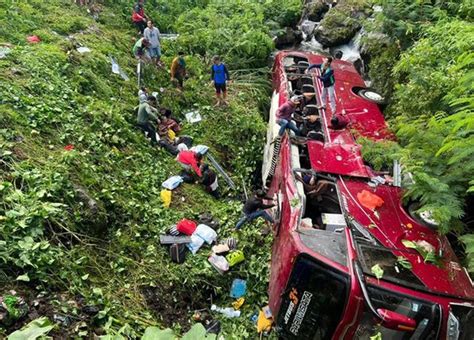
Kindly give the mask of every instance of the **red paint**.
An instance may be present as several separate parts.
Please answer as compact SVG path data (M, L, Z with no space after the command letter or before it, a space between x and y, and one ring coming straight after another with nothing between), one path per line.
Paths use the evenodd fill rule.
M404 256L412 265L412 272L426 287L422 291L366 276L367 282L407 296L437 303L442 307L443 317L440 337L445 336L447 316L449 312L449 304L454 302L474 305L474 289L469 277L458 261L446 237L412 219L405 211L401 204L402 189L388 185L379 185L374 188L368 185L369 178L374 176L374 172L364 164L360 151L360 146L356 142L357 137L362 136L377 140L394 139L378 106L354 94L352 90L356 86L365 87L364 82L350 63L336 60L332 64L336 81L336 113L345 113L351 122L348 128L341 130L329 129L330 113L326 112L321 117L326 143L312 141L308 143L309 158L312 168L320 173L332 174L337 178L336 183L344 213L350 215L370 233L379 243L388 248L400 249L391 251L396 256ZM288 139L284 137L281 144L280 157L269 188L269 194L278 193L282 196L281 220L275 227L275 236L272 252L272 260L269 290L269 303L274 316L278 315L281 301L281 295L285 290L297 254L304 253L350 276L350 292L342 318L333 335L333 339L352 339L360 321L365 305L360 286L357 280L352 263L358 256L355 248L350 239L351 231L346 227L347 251L347 265L341 265L308 248L303 244L297 231L297 226L302 206L289 204L298 196L292 170L290 146ZM310 64L322 62L322 56L304 52L283 51L276 55L273 71L273 90L280 95L279 102L281 106L288 98L287 82L282 60L289 55L307 58ZM443 253L443 266L439 267L425 262L415 250L404 251L403 240L425 240ZM365 208L358 200L356 196L364 190L377 196L384 201L382 205L372 210ZM321 85L313 73L313 83L319 95L321 89ZM391 321L395 320L397 316L389 312L383 312ZM398 322L404 325L412 325L411 321L403 319Z

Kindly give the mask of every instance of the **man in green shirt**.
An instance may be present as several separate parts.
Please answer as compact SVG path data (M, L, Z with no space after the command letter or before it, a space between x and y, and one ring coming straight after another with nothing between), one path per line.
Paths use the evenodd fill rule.
M157 114L158 110L155 108L157 101L154 96L148 96L147 101L139 105L137 117L137 126L143 131L144 131L151 140L152 147L158 143L156 135L156 130L155 126L159 121Z

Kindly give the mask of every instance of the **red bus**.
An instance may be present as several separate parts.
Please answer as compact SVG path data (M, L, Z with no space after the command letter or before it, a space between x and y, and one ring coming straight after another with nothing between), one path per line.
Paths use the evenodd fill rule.
M264 158L263 180L267 185L269 194L277 197L269 288L269 301L278 334L283 339L451 339L474 339L474 288L468 272L461 266L446 237L437 233L434 221L413 209L402 204L402 189L398 172L391 176L375 171L363 159L356 138L362 136L377 140L392 138L378 105L372 101L381 99L376 94L366 89L364 82L351 63L335 60L332 64L335 77L336 113L344 113L350 120L349 126L339 130L330 129L331 113L318 108L322 86L315 73L303 74L309 64L322 63L323 56L308 52L282 51L276 55L273 70L273 92ZM296 115L296 121L311 113L319 115L320 127L308 139L294 138L285 133L281 139L275 139L279 128L275 117L276 109L296 93L315 93L307 98L303 112ZM307 187L308 182L319 187L311 192Z

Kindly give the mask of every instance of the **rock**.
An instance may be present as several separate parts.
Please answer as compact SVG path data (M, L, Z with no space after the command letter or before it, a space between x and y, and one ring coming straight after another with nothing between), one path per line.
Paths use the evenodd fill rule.
M293 29L289 27L285 27L287 28L282 31L278 32L275 38L274 39L276 48L279 48L291 46L300 43L302 40L302 33Z
M83 206L82 216L87 224L91 226L94 231L102 231L105 227L107 223L107 214L103 203L93 198L88 191L84 187L74 184L74 189L76 196Z
M310 0L310 1L306 1L306 4L305 4L303 9L302 18L307 20L319 22L323 17L325 13L329 10L330 7L325 0Z
M329 10L322 20L319 26L315 29L314 34L315 38L325 47L332 47L345 44L349 42L361 28L362 20L370 14L370 8L365 5L355 2L347 1Z

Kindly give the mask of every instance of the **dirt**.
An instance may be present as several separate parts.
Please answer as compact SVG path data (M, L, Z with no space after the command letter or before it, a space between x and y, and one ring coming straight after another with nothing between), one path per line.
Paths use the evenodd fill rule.
M96 333L100 333L100 329L93 328L93 316L101 309L93 306L84 306L82 297L71 297L61 293L41 293L25 285L17 285L13 286L5 287L0 291L1 296L12 293L10 291L15 291L17 296L22 297L27 304L29 309L27 314L10 325L0 325L0 339L3 331L7 335L21 328L30 322L40 317L46 317L51 321L58 325L47 334L55 339L65 339L73 337L77 330L87 330L89 335ZM69 308L78 310L77 314L63 312L60 306L64 306Z
M142 293L148 306L153 312L156 318L160 320L165 327L171 327L175 324L179 324L184 332L190 329L191 325L190 321L195 311L207 310L211 304L216 295L212 288L204 287L199 291L192 290L185 287L179 287L179 290L174 287L167 287L161 286L155 287L143 286Z

